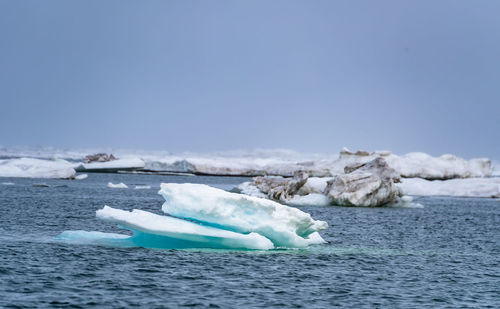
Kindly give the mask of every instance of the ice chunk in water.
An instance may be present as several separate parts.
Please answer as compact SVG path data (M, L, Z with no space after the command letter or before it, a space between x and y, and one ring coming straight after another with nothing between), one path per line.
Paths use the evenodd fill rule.
M77 231L65 231L56 238L62 241L76 243L105 245L123 247L170 248L271 249L279 247L304 247L308 245L325 243L317 231L327 228L327 222L313 220L310 215L295 208L282 205L272 201L231 193L204 185L184 184L162 184L160 193L167 199L162 209L177 217L159 215L140 210L126 211L112 208L107 206L96 212L96 216L102 220L114 223L133 232L132 236L108 233Z
M242 233L256 232L268 238L278 247L304 247L308 245L324 242L320 236L321 242L317 237L309 238L311 234L328 228L327 222L313 220L310 215L296 208L286 206L273 201L241 194L232 193L202 184L185 184L163 183L159 192L165 199L162 209L164 212L174 216L193 220L224 229Z
M128 186L126 184L122 183L114 184L110 182L108 182L107 187L110 188L119 188L123 189L124 188L128 188Z

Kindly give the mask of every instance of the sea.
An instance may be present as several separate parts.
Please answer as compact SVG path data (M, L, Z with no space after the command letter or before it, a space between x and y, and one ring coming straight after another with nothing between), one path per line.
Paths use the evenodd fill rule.
M0 178L0 308L315 308L500 308L500 201L495 199L433 197L419 197L415 199L423 208L401 208L391 207L363 208L307 205L299 209L311 214L314 219L327 221L330 228L320 233L328 243L303 249L286 249L264 251L199 249L167 250L136 248L121 248L63 243L55 237L65 230L77 230L128 233L119 227L95 218L95 211L106 205L126 210L139 209L161 214L162 197L157 194L161 182L201 183L228 190L249 179L240 177L174 176L119 174L90 174L85 180L59 180ZM129 189L114 189L106 187L108 182L128 184ZM134 186L152 186L148 189L136 190Z

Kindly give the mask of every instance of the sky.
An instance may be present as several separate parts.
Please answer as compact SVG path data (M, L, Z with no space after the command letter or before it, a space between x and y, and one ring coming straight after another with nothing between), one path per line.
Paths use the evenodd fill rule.
M451 153L466 157L500 157L500 0L341 1L123 1L28 1L0 0L0 146L107 147L153 150L208 152L240 149L281 148L307 152L337 153L343 145L351 149L379 150L386 149L398 154L419 150L435 155Z

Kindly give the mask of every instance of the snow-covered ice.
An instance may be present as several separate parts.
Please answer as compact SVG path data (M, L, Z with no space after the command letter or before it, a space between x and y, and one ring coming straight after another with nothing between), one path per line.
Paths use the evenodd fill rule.
M132 170L144 168L145 163L142 159L138 158L126 158L124 159L120 159L104 162L81 163L75 164L75 170L79 172L88 172L111 171L109 172L115 171L119 171Z
M72 161L82 161L86 154L105 151L111 152L121 159L105 162L85 163L75 163L71 166L80 171L110 171L144 169L155 171L184 172L198 174L223 175L242 175L251 176L264 175L291 176L298 171L305 171L312 177L329 177L342 174L345 166L354 163L362 163L370 161L379 156L383 157L391 167L395 169L403 177L415 177L429 179L444 179L474 177L484 177L492 175L500 176L500 168L492 168L491 160L485 159L475 159L467 160L451 155L445 155L434 157L424 153L415 152L404 155L397 155L387 151L380 151L370 152L362 151L354 152L344 149L338 154L321 154L303 153L287 150L269 150L235 151L212 153L182 153L174 154L164 151L154 151L150 152L112 149L63 150L48 147L40 149L12 149L0 148L0 156L29 156L35 158L65 158Z
M18 158L12 159L0 160L0 177L14 177L37 178L58 178L65 179L74 178L76 173L71 164L67 161L61 159L53 160L46 160L30 158Z
M166 198L161 210L169 214L163 216L140 210L126 211L106 206L95 213L98 218L116 224L133 232L132 236L108 233L77 231L65 231L55 238L65 242L104 245L123 247L172 248L206 248L251 249L296 248L325 243L318 232L327 228L327 222L313 220L310 215L295 208L286 206L267 200L224 191L204 185L192 184L162 184L159 193Z
M331 174L343 174L344 166L355 163L365 163L370 161L377 157L383 157L389 166L394 169L403 177L408 178L441 179L463 178L474 177L483 177L490 176L493 170L491 160L484 158L466 160L450 154L446 154L439 157L433 157L425 153L419 152L415 152L400 156L393 154L388 151L378 151L369 153L364 151L359 151L355 153L349 151L345 147L341 152L338 159L332 165Z
M491 198L500 197L500 178L494 177L489 178L475 178L442 180L436 180L432 181L416 178L402 179L401 183L397 184L405 194L410 195L433 196L431 195L466 197L480 197Z
M107 186L108 188L112 188L125 189L129 187L126 184L122 183L115 184L110 182L108 182Z

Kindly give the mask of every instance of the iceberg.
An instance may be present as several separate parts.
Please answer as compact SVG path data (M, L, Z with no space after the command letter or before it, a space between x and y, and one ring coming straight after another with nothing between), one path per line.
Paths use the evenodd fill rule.
M14 159L0 160L0 177L13 177L36 178L49 178L70 179L74 178L76 173L71 164L67 161L61 159L51 160L46 160L30 158L16 158Z
M327 228L327 222L313 220L310 215L298 209L286 206L272 201L229 192L199 184L170 184L162 184L159 193L166 199L161 209L167 215L160 215L141 210L126 211L105 206L96 212L97 218L117 225L133 232L132 236L110 233L78 231L66 231L57 236L58 240L71 243L104 245L124 247L171 248L255 249L264 250L276 248L300 248L325 242L318 232Z
M328 227L326 222L313 220L310 215L296 208L286 206L270 200L228 192L205 185L199 184L179 184L170 183L162 184L159 193L166 199L162 207L162 211L176 217L180 217L216 227L222 228L236 232L243 233L256 232L268 238L277 246L290 247L304 247L315 243L316 238L307 237Z
M109 188L113 188L124 189L128 188L128 186L122 182L117 184L114 184L110 182L108 182L107 187Z

